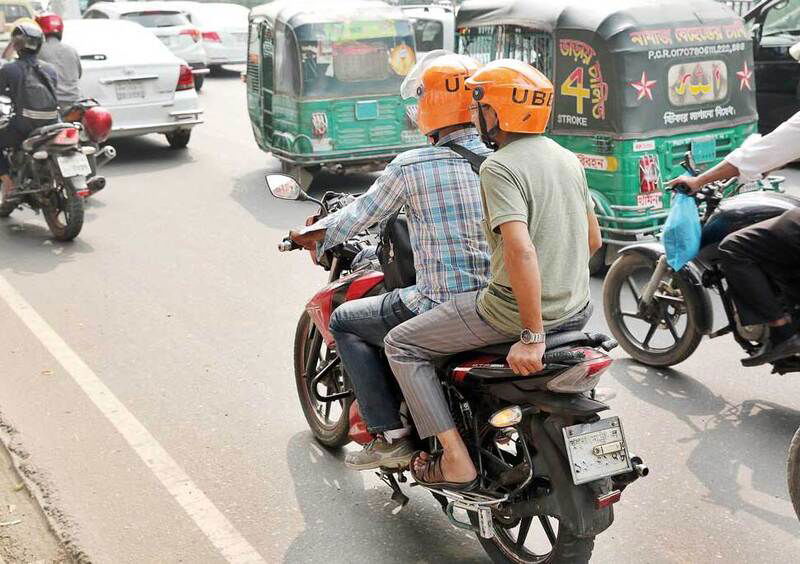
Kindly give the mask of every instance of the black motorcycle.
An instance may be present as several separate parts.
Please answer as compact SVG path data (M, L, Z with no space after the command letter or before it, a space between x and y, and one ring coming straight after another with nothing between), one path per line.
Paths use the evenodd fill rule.
M742 325L730 294L728 283L720 266L719 244L728 234L779 215L800 205L800 198L773 192L753 192L722 198L738 179L706 185L696 196L702 212L702 229L701 248L698 256L677 272L668 266L663 245L659 243L641 243L624 248L605 279L603 290L605 317L613 335L626 352L643 364L660 367L672 366L686 360L696 349L704 335L714 338L730 333L746 353L753 355L769 337L769 325ZM713 290L720 296L728 322L723 328L713 331L713 312L709 290ZM773 371L780 374L800 371L800 355L773 362ZM800 326L800 303L792 300L790 288L774 280L793 313L793 322ZM690 172L694 172L694 165L688 155L683 164Z
M108 146L101 148L93 137L96 132L85 120L81 122L56 123L35 129L19 147L4 149L10 165L10 172L16 187L10 198L0 202L0 218L7 217L18 208L24 205L43 214L46 222L55 239L61 241L69 241L78 236L83 226L84 212L84 199L104 186L104 179L94 176L97 168L115 156L114 147ZM9 122L12 115L11 103L7 97L0 97L0 126Z

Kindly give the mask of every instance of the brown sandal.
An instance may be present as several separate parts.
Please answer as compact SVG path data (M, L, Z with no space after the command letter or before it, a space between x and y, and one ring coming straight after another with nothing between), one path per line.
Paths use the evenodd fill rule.
M417 483L425 487L451 490L456 491L470 491L476 488L479 483L478 477L469 482L449 482L444 480L444 473L441 466L443 453L441 451L434 454L430 454L422 473L425 477L430 478L440 476L440 481L431 481L424 479L415 472L415 461L424 451L417 451L413 455L409 464L409 468L413 477Z

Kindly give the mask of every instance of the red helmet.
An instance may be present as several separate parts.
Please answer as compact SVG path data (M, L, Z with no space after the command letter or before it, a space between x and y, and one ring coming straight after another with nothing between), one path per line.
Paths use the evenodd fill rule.
M45 36L56 34L60 36L63 32L64 28L64 24L62 19L58 14L50 12L51 13L43 13L36 17L36 23L38 24Z

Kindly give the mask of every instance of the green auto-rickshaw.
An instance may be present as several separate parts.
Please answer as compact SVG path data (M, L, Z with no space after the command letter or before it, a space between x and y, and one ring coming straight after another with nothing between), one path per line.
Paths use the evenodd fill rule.
M742 20L726 6L713 0L608 0L589 2L582 0L464 0L457 14L458 50L485 62L500 58L519 58L539 68L553 81L556 95L549 131L551 137L577 154L585 169L606 245L593 259L591 269L597 273L613 260L619 247L660 234L671 197L663 190L663 182L683 172L679 164L689 150L701 169L715 164L757 130L752 40Z
M246 76L248 107L255 140L262 149L271 153L281 161L284 171L308 186L315 172L324 167L338 172L378 170L399 153L426 144L426 139L415 129L416 106L414 100L404 101L399 96L400 83L416 62L414 32L409 21L398 8L379 1L341 0L334 2L314 0L278 0L255 8L250 12L248 63Z

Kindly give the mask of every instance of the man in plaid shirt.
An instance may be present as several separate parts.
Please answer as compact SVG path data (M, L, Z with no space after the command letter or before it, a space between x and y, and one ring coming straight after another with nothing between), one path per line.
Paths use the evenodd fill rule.
M469 122L470 97L463 83L478 67L473 60L462 55L444 54L420 62L403 84L406 92L410 81L419 100L418 126L421 132L431 138L432 146L405 152L394 159L368 191L346 207L305 229L304 234L290 233L295 242L312 249L318 244L325 250L390 217L405 206L414 258L417 284L382 295L343 303L333 313L330 325L340 357L349 376L369 431L378 437L360 452L347 454L345 465L361 470L407 466L413 454L409 427L400 416L400 402L393 376L381 357L380 348L387 333L396 326L449 300L460 293L478 290L486 285L489 273L489 251L483 230L479 180L468 161L444 145L450 143L459 145L479 155L487 155L489 151Z

